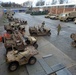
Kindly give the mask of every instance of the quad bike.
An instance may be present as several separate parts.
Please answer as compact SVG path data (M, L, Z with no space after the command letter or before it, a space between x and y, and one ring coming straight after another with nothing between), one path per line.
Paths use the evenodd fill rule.
M30 27L29 29L30 35L39 35L37 36L44 35L49 35L50 37L51 33L50 31L52 30L45 28L38 27L40 28L32 27Z
M36 50L38 47L37 41L34 37L30 36L27 36L29 37L24 37L25 41L27 45L33 45L35 48Z
M9 25L4 25L4 28L7 32L8 33L12 34L13 32L13 28Z
M7 32L8 33L12 34L14 30L19 30L21 32L25 31L25 26L23 25L18 24L20 23L14 24L14 22L11 23L13 24L9 23L9 25L4 25L4 28Z
M15 34L20 37L20 38L24 36L23 31L25 33L25 28L24 25L22 26L17 27L15 26L15 27L12 27L9 25L3 27L4 27L7 32L7 33L10 33L11 35L13 34L13 35ZM30 36L29 37L24 37L25 41L27 45L33 45L36 48L38 47L37 40L33 37ZM16 34L16 30L17 30L18 34ZM27 38L26 40L25 38ZM15 29L16 29L16 30ZM18 29L18 30L17 30ZM21 36L21 37L20 36Z
M45 15L45 18L51 18L49 17L53 14L51 13L47 13L49 14Z
M38 47L37 40L33 37L30 36L26 38L24 37L22 37L21 33L18 32L18 35L15 31L13 34L7 34L8 37L5 37L4 35L2 42L3 42L6 49L6 53L11 50L12 50L12 47L17 50L20 51L22 51L25 47L30 46L36 47L34 48L37 49Z
M13 34L11 35L9 36L11 37L5 37L4 35L2 42L3 42L6 49L6 55L10 50L11 52L12 48L17 50L20 51L21 51L26 47L21 40L22 39L17 38L16 40L16 38Z
M23 51L19 52L17 51L19 50L13 50L8 52L6 56L6 61L8 64L8 70L12 72L18 69L18 67L25 64L34 65L36 62L36 58L34 56L38 54L38 51L34 49L34 47L29 48L30 47L25 48Z
M70 44L74 47L76 47L76 33L72 33L70 36L74 41Z
M25 24L26 26L27 22L28 21L24 21L22 20L21 19L20 24L23 25Z
M24 39L24 43L25 42L27 46L30 45L34 46L36 50L38 47L38 46L36 38L35 38L31 36L26 36L25 34L21 34L19 31L18 33L20 37L20 39L21 37L23 41Z
M25 25L21 25L20 22L16 22L12 21L13 22L9 22L9 25L4 25L4 29L7 31L11 32L13 28L14 29L18 29L19 27L23 27L24 26L25 28Z

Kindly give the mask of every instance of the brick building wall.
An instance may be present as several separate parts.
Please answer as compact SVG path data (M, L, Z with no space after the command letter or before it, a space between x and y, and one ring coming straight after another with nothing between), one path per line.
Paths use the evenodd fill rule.
M64 11L64 7L62 6L57 8L57 7L52 7L52 8L51 7L43 7L43 10L48 10L49 12L51 12L55 14L57 13L57 14L60 14L63 13L63 10L64 12L73 11L74 10L74 8L68 7L65 8L65 11ZM40 8L39 7L33 8L34 11L39 11ZM56 12L56 11L58 11ZM75 10L76 10L76 9Z

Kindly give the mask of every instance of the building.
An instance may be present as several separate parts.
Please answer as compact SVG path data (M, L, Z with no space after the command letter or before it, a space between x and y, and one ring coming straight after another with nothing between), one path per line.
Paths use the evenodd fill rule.
M49 12L50 14L50 12L56 14L60 14L64 12L73 11L75 11L76 9L76 5L74 4L59 4L55 5L49 5L45 6L47 5L43 6L39 6L33 7L33 10L36 11L40 10L42 8L44 10L48 10Z

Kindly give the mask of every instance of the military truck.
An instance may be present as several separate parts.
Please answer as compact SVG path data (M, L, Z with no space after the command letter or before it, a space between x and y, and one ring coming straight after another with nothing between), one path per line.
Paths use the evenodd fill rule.
M6 56L6 61L8 65L8 70L12 72L18 69L19 66L22 65L26 64L33 65L36 63L36 58L34 56L38 54L38 51L36 50L32 47L26 47L28 48L24 48L24 50L20 52L21 51L16 50L12 49L14 50L8 52Z
M73 47L76 47L76 33L72 33L70 36L70 38L74 40L71 44Z
M59 15L53 14L55 15L51 15L49 18L54 20L58 20L59 19Z
M74 23L76 24L76 19L75 17Z
M69 22L67 21L74 20L76 17L76 11L68 11L70 12L66 12L59 15L59 20L62 21Z
M51 33L50 30L51 32L51 30L47 28L43 27L45 28L39 27L38 28L34 26L35 27L29 27L30 36L31 35L39 35L37 36L45 35L49 35L50 37Z
M47 13L49 14L45 15L45 18L51 18L49 17L53 14L51 13Z

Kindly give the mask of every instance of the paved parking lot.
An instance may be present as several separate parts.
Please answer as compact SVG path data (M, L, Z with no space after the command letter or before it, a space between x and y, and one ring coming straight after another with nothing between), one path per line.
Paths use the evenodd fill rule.
M70 34L74 32L76 32L76 25L72 22L67 23L63 22L61 22L58 20L52 20L44 18L44 16L32 16L28 14L22 13L17 13L13 16L24 20L27 20L28 24L28 25L29 26L25 27L27 31L27 27L30 26L36 26L41 25L42 22L45 21L45 26L51 29L51 34L52 32L51 36L45 36L35 37L37 38L39 47L38 46L39 55L36 56L38 60L42 58L44 56L50 54L52 54L52 56L48 58L45 59L45 60L49 66L52 66L59 63L63 63L66 67L72 74L72 75L76 75L76 48L74 48L69 44L73 41L70 37ZM12 73L8 72L7 67L7 65L5 61L5 49L2 42L1 44L0 42L0 50L1 48L0 53L0 75L28 75L26 68L26 66L25 65L20 67L18 70ZM42 75L40 74L39 73L42 73L42 74L43 75L43 69L42 68L39 64L38 61L35 65L31 66L27 65L30 70L31 70L30 75L35 75L31 73L35 71L39 72L37 73L39 74L37 75ZM57 27L58 23L59 25L60 23L62 28L59 36L57 36ZM0 34L2 34L4 32L3 25L4 24L1 24L0 29Z

